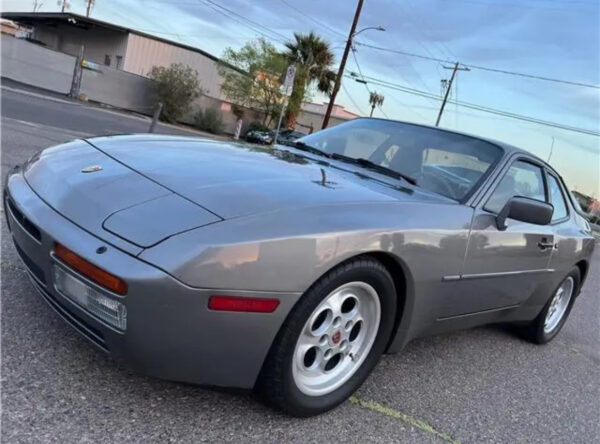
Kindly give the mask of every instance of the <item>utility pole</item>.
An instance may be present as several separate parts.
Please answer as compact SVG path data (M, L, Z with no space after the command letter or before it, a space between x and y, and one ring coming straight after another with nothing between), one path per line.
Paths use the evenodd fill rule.
M42 0L34 0L33 12L38 12L38 11L43 5L44 4L40 1Z
M436 127L439 126L440 121L452 86L454 80L458 70L465 71L470 71L469 67L459 67L459 62L456 62L453 68L444 66L444 69L453 69L452 74L450 79L446 88L445 94L437 118L435 125Z
M346 45L340 64L338 72L329 102L322 126L323 129L328 126L330 118L338 91L340 87L346 63L352 43L353 37L355 36L355 32L364 0L358 0L358 3Z
M90 15L91 9L93 6L95 2L95 0L86 0L87 5L86 8L86 17L89 17Z
M68 9L70 8L70 5L68 1L66 0L59 0L58 3L59 4L61 4L61 13L63 13Z

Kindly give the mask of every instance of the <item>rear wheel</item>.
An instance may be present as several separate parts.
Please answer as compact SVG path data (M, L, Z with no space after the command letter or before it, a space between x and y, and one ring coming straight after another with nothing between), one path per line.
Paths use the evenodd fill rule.
M528 325L520 330L522 336L534 343L541 344L547 343L553 339L562 328L570 313L581 278L579 269L575 266L567 275L555 290L545 306L536 319Z
M345 400L361 385L375 365L387 345L394 323L396 308L396 298L393 280L383 265L369 258L358 258L341 265L327 274L305 293L288 317L273 345L263 367L257 388L267 403L276 408L296 416L309 416L329 410Z

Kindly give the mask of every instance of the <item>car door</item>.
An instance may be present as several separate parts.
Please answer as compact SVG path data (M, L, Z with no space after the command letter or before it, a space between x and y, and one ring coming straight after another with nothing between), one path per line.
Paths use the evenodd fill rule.
M547 170L548 196L554 208L551 224L554 231L554 240L555 248L551 259L550 266L556 273L555 280L562 280L573 266L576 258L583 247L583 243L580 234L580 229L572 220L570 206L568 202L566 189L563 184L558 175L551 171Z
M496 216L509 199L515 196L523 196L548 202L547 186L542 165L532 158L521 156L515 158L504 167L502 172L475 208L463 269L459 279L458 291L445 305L444 316L448 317L514 307L528 299L547 276L554 240L553 230L550 225L542 226L509 219L505 230L497 229Z

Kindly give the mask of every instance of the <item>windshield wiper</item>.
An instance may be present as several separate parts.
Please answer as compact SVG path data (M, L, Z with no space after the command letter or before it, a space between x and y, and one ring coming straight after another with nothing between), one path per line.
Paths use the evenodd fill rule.
M329 158L333 157L332 156L331 154L318 148L308 145L305 143L301 141L296 141L293 146L298 149L314 154L323 156Z
M413 185L417 185L417 181L413 178L407 175L386 167L378 164L368 159L364 158L355 158L347 156L340 154L334 153L329 155L331 158L342 161L359 165L363 167L380 173L391 177L403 179L409 183Z

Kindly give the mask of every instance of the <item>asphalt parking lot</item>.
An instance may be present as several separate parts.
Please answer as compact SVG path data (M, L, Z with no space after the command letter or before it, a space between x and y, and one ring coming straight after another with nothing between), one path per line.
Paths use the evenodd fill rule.
M597 248L587 283L572 312L569 321L555 341L542 347L523 342L504 327L493 326L414 341L400 354L385 357L368 380L352 399L330 413L308 419L293 419L274 412L254 400L249 394L218 391L148 378L134 373L94 349L47 307L33 289L18 259L2 216L1 373L2 395L2 442L328 442L397 442L414 443L451 441L470 442L551 442L588 443L600 440L600 252ZM2 113L2 172L44 147L80 136L77 131L7 117Z

